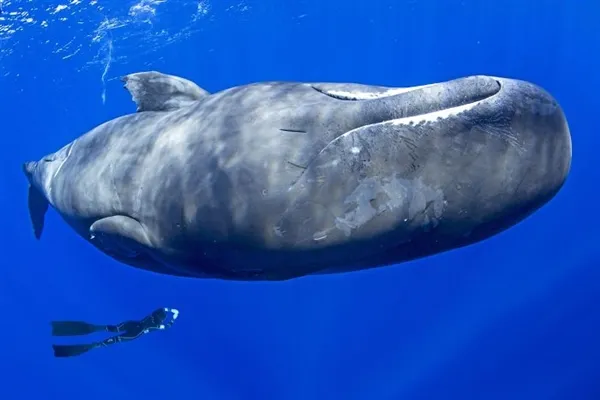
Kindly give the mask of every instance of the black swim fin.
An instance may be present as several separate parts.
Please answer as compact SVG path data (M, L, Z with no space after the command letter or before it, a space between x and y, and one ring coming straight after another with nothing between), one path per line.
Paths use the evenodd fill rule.
M77 356L85 353L95 347L94 345L84 344L82 345L52 345L54 353L54 356L60 358Z
M53 336L64 336L85 335L100 331L105 331L107 327L95 325L80 321L52 321L51 323Z

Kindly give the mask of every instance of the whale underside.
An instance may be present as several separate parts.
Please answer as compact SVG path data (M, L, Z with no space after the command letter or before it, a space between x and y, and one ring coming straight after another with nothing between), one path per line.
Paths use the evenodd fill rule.
M123 80L137 106L137 111L101 124L38 161L24 162L23 169L29 181L28 205L35 237L40 238L44 229L44 215L50 206L83 238L116 261L149 271L185 277L243 280L284 280L313 274L338 273L392 265L480 242L516 225L552 199L565 183L571 164L571 138L565 115L556 100L540 87L526 81L488 76L473 76L422 86L402 88L345 83L261 82L210 93L188 79L151 71L126 75Z

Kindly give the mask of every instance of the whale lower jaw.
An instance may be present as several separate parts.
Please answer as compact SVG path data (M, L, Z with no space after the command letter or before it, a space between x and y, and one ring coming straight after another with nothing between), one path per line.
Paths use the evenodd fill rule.
M393 119L371 124L364 125L346 132L342 136L364 129L376 127L381 127L389 125L398 126L404 125L409 126L416 126L436 122L440 122L447 119L459 116L464 113L472 110L479 105L492 99L499 95L500 91L499 92L487 98L462 105L412 116Z

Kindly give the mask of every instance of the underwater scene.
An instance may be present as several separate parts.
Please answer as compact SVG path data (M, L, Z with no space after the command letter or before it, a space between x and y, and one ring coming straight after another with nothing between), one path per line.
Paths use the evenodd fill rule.
M600 197L598 164L600 104L600 3L595 1L527 0L383 0L371 1L307 0L0 0L0 79L2 134L0 165L0 201L4 229L0 229L0 307L4 314L0 339L2 399L409 400L600 400L600 215L595 207Z

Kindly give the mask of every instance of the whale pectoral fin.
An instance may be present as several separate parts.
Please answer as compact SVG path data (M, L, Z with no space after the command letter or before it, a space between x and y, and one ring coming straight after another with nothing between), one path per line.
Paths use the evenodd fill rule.
M90 228L90 241L98 248L118 261L137 268L156 273L182 277L190 277L193 275L180 271L174 270L158 262L150 255L148 250L153 247L143 226L136 220L127 216L117 215L97 220Z
M45 215L48 209L49 204L47 200L41 192L30 183L28 191L28 206L30 218L33 228L36 239L40 239L43 231L45 219Z
M144 250L152 247L149 239L142 225L134 219L127 216L119 215L99 219L90 226L90 240L97 246L110 255L120 258L135 258L139 255L146 252Z
M129 74L121 78L137 106L137 112L152 111L171 111L189 105L210 95L209 93L192 82L186 79L153 71Z

